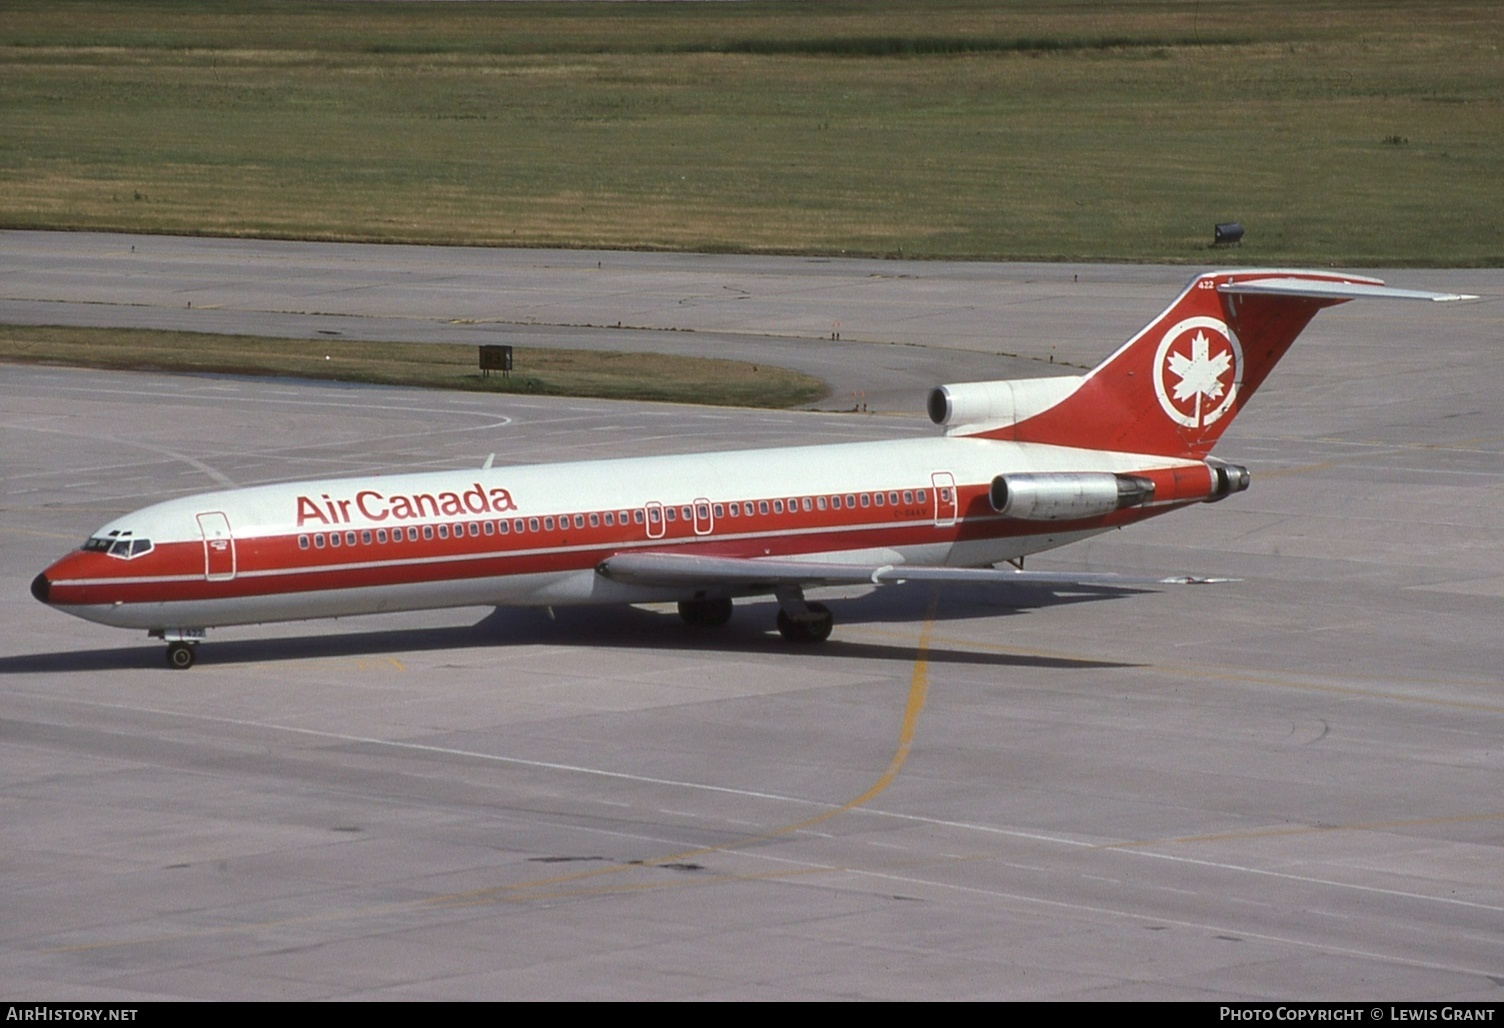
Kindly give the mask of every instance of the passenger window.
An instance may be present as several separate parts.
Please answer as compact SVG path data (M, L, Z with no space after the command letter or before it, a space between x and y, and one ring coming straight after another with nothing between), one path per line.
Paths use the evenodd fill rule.
M534 517L528 519L528 531L535 532L539 531L540 524L538 518Z
M315 548L324 548L325 544L325 538L323 534L316 534L314 537L314 542Z
M495 526L492 522L489 521L482 523L484 534L488 536L492 535L495 530Z
M708 518L710 514L709 504L698 504L696 508L697 515L701 520Z
M914 502L912 491L906 490L903 494L903 500L906 505Z
M590 527L595 528L600 527L600 516L594 512L589 515L589 521Z
M503 535L509 534L510 524L505 520L498 520L495 524L497 533Z
M644 515L642 510L638 509L633 511L633 520L636 524L641 525L644 523ZM656 517L653 518L655 524L657 520Z
M676 510L671 507L665 509L665 516L667 521L671 522L676 520L677 514Z
M888 500L890 505L897 506L899 502L899 495L897 491L893 491L888 494Z
M419 531L417 527L413 526L409 526L407 530L407 540L414 542L419 540Z
M822 495L816 499L816 505L819 511L823 511L827 509L827 501L826 497Z
M864 508L870 506L870 494L865 494L860 494L860 505Z
M916 501L922 504L926 502L927 495L925 490L920 490L916 492Z
M552 531L554 528L554 518L551 516L546 516L543 520L544 531Z
M341 537L339 533L331 533L329 537L330 547L339 547L341 544Z
M441 524L437 526L438 537L441 539L448 539L448 526L445 524Z
M615 523L613 512L608 511L603 515L604 523L607 527L614 527Z
M480 531L478 523L472 522L468 524L468 534L472 537L479 537Z
M723 515L723 504L714 504L714 516L720 519Z
M681 513L682 517L686 522L692 519L691 507L686 505L681 508Z
M371 545L373 536L371 530L364 530L361 534L361 541L363 545Z
M575 514L573 517L573 524L576 529L580 529L584 527L585 521L583 514Z
M767 501L758 501L758 510L760 514L766 516L769 512L769 506Z
M855 509L856 505L856 499L854 494L847 494L845 498L845 504L848 509Z
M376 533L376 541L380 544L384 544L388 542L388 535L386 529L378 529Z
M300 535L298 538L298 544L299 548L305 550L310 547L310 538L306 535Z

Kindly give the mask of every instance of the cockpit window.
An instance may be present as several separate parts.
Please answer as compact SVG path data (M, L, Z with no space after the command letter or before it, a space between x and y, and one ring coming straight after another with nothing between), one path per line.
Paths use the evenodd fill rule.
M114 557L128 560L146 554L154 548L150 539L134 537L132 533L116 530L102 536L94 536L87 540L81 549L87 552L102 552Z

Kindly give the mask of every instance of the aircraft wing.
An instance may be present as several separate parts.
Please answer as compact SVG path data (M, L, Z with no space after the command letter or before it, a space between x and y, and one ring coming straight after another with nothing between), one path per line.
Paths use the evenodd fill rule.
M773 591L780 588L902 583L908 581L1001 584L1040 588L1136 588L1230 581L1182 576L1156 577L1098 573L1024 571L1012 568L972 568L910 565L867 565L776 559L755 559L672 553L623 553L606 558L595 568L599 574L616 581L662 587L725 588Z

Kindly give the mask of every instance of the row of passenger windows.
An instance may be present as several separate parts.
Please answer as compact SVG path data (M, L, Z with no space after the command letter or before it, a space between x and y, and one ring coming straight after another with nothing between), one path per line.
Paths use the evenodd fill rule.
M548 532L559 530L623 526L697 520L703 523L712 518L738 518L804 512L922 504L928 503L927 489L870 493L798 497L661 507L656 504L639 509L475 522L356 530L299 535L298 544L301 549L335 548L425 540ZM950 489L943 489L941 498L948 502Z
M426 540L516 534L569 528L571 521L568 515L475 522L373 529L300 535L298 541L301 549L381 544ZM633 523L644 524L643 511L624 511L573 515L573 526L583 529L587 523L592 527L626 525Z
M732 517L763 515L790 512L835 509L850 509L905 505L928 503L926 490L904 490L885 493L838 494L755 501L750 501L712 504L717 519L728 514ZM699 504L701 519L707 516L706 504ZM689 519L691 508L687 506L681 508L684 518ZM673 520L673 508L666 508L668 520Z

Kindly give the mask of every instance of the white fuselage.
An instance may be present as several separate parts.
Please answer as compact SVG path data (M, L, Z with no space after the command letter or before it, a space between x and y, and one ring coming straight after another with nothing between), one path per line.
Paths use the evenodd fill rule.
M1203 465L1198 462L1042 445L951 437L319 480L213 492L160 503L109 523L94 540L148 540L150 549L128 558L105 551L73 553L48 571L53 605L83 618L117 626L164 630L468 605L558 605L687 599L685 589L626 584L595 573L598 562L615 554L648 551L864 564L983 566L1048 549L1205 495L1163 501L1121 516L1066 524L1019 523L987 507L986 490L998 474L1095 471L1122 473Z

